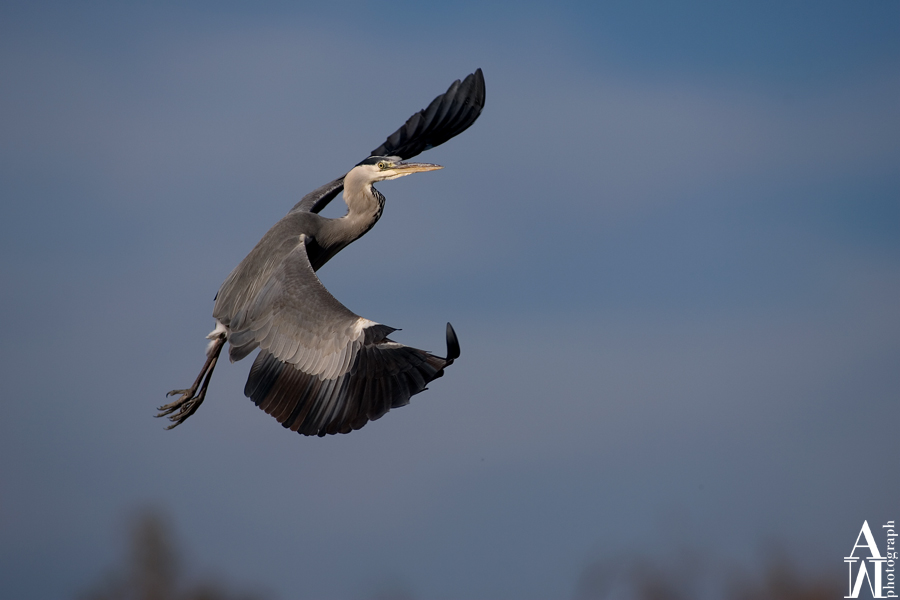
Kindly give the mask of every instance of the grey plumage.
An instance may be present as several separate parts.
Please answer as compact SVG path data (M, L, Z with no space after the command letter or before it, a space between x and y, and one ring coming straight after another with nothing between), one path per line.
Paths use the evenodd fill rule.
M292 210L269 230L220 287L213 311L218 327L209 335L208 361L191 388L169 392L181 397L160 408L160 416L168 416L174 428L194 413L205 398L211 375L225 342L230 343L229 355L232 361L240 360L259 347L244 393L285 427L306 435L345 433L359 428L390 410L408 403L411 396L420 392L459 356L459 344L452 327L447 323L447 357L441 357L394 342L387 337L394 329L360 317L342 305L322 285L315 272L343 248L369 231L380 217L386 200L371 184L417 172L438 169L436 164L402 162L461 133L477 119L485 103L484 81L480 68L416 113L368 157L349 172L305 196ZM339 219L329 219L316 214L343 190L349 212Z

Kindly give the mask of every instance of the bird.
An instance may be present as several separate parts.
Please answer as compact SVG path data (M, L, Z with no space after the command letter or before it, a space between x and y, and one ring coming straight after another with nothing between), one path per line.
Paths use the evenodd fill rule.
M349 433L385 415L390 409L404 406L460 356L459 339L449 322L446 327L446 357L442 357L392 341L388 336L398 330L356 315L330 294L315 273L340 251L369 231L382 215L386 199L372 184L442 168L432 163L408 162L412 158L451 139L470 127L480 115L485 103L485 84L481 68L454 83L446 91L412 116L380 145L347 173L307 194L263 236L250 252L226 278L214 300L215 329L209 334L204 367L190 388L170 391L167 395L180 397L158 408L157 417L167 417L173 429L195 413L204 400L220 354L227 342L231 362L240 361L258 348L243 393L286 428L310 437ZM342 191L348 212L340 218L325 218L318 213Z

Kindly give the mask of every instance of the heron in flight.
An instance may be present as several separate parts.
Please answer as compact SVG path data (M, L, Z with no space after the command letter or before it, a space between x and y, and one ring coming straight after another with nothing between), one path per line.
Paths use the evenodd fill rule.
M219 355L228 341L230 361L239 361L259 347L243 393L285 427L304 435L349 434L392 409L408 404L410 397L420 392L460 355L459 344L451 324L446 325L446 358L394 342L386 336L397 330L354 314L329 293L315 273L339 251L369 231L382 214L386 199L372 184L443 167L434 164L406 161L462 133L479 117L485 102L485 84L480 68L461 81L455 81L449 89L416 114L345 175L309 193L275 224L227 278L217 293L213 313L217 326L208 336L207 361L191 388L171 391L167 396L180 395L176 400L159 408L158 417L168 416L174 428L193 414L204 400ZM342 191L348 212L342 217L331 219L317 214Z

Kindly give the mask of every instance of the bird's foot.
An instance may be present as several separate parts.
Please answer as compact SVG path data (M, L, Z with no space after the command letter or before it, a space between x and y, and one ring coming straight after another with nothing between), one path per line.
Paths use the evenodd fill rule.
M183 422L189 417L195 413L205 398L207 387L204 385L197 394L197 387L181 390L173 390L167 393L167 397L181 394L178 399L162 406L158 407L159 412L155 417L168 417L172 424L165 428L170 430Z
M226 336L222 335L214 339L208 352L208 358L194 384L189 389L178 389L168 392L166 396L168 397L180 394L180 397L172 402L159 407L157 417L167 417L172 423L165 429L171 429L179 425L196 412L205 398L210 381L221 350L226 341Z

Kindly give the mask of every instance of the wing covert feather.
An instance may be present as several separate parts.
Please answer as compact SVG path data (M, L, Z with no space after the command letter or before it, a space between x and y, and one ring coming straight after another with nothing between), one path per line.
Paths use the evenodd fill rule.
M376 324L362 318L345 307L331 295L317 277L310 264L306 252L305 235L301 235L295 246L272 271L255 298L250 299L240 318L232 320L232 330L229 339L242 357L258 346L286 363L293 364L311 374L331 378L340 374L340 367L349 362L362 344L363 328Z

